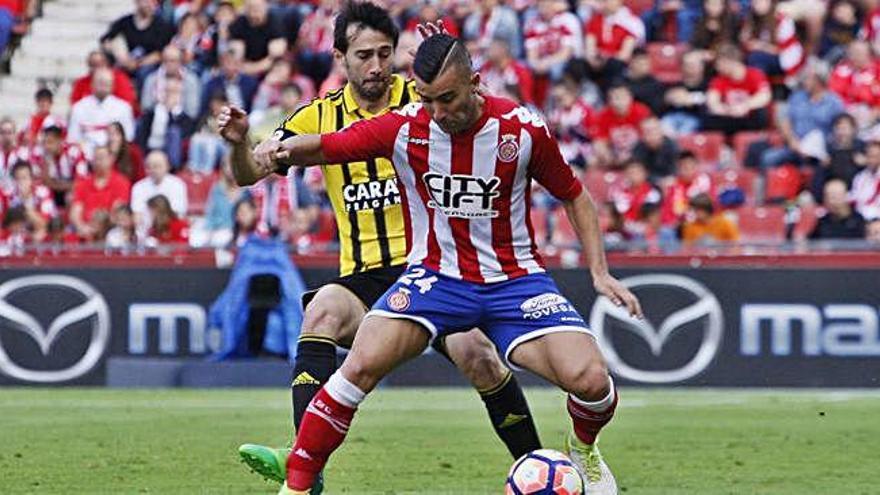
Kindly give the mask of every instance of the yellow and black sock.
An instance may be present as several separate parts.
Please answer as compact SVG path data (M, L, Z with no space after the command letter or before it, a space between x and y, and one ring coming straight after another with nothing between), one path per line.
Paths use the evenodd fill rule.
M512 372L508 372L507 376L496 386L491 389L480 391L480 395L488 412L493 426L497 434L505 444L512 456L516 459L527 453L541 448L541 443L528 404L521 388Z
M312 335L304 335L299 338L291 387L294 419L294 426L298 429L308 405L324 384L336 370L336 343L334 339L327 337Z

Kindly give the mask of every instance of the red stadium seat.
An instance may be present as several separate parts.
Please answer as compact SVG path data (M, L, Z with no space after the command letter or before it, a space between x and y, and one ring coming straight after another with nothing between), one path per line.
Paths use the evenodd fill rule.
M552 214L554 222L553 230L551 238L551 243L560 248L567 248L577 246L579 241L575 232L565 212L564 208L556 208Z
M809 234L811 233L818 221L819 208L812 205L800 207L799 219L794 228L794 238L798 240L806 239Z
M753 204L755 201L755 183L758 177L758 173L750 169L741 168L729 169L712 172L710 175L717 190L722 191L729 187L734 186L742 190L746 200L746 204Z
M656 42L654 43L649 43L646 48L650 61L652 74L660 81L664 83L671 83L680 81L682 77L681 68L681 60L686 48L686 44L660 43Z
M788 201L794 199L801 191L803 184L803 176L797 166L786 164L781 166L770 169L766 171L766 184L765 201L771 203L778 203Z
M763 140L769 140L772 145L776 145L781 144L781 137L777 131L742 131L733 135L732 142L737 163L738 166L743 166L744 164L748 149L751 144Z
M785 210L781 207L750 207L746 206L736 210L741 237L741 240L746 242L751 241L785 241L785 225L784 220Z
M185 182L187 187L188 215L203 215L212 188L217 179L217 174L202 174L183 169L176 174Z
M677 140L680 148L692 152L702 164L710 164L714 166L720 162L722 150L724 145L724 134L719 132L704 132L680 136Z

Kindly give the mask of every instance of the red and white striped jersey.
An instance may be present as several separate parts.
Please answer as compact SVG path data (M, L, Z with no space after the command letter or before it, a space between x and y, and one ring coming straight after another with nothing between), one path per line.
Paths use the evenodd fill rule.
M349 162L380 156L391 158L397 172L402 202L405 206L405 226L410 249L408 260L410 264L419 264L453 278L479 283L498 282L545 271L543 262L537 251L529 215L531 178L535 179L557 198L570 201L581 193L582 187L563 158L545 123L533 112L506 99L486 96L483 114L471 130L455 135L446 134L417 102L394 112L358 122L339 132L322 136L323 155L329 163Z
M34 177L38 179L56 179L71 180L86 177L89 172L89 165L82 149L77 143L63 143L60 155L56 157L50 156L42 146L31 147L29 159Z
M563 12L554 16L549 22L544 20L540 16L536 16L527 21L524 28L525 46L527 50L536 50L540 57L547 57L555 55L564 47L572 47L572 57L578 57L582 55L583 38L580 20L573 14L569 12Z

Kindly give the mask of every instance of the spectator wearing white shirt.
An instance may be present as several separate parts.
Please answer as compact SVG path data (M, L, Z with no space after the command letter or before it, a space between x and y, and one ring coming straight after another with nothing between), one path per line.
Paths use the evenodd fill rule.
M123 127L127 139L131 140L134 135L134 118L131 105L125 101L111 94L113 87L113 74L109 69L103 68L95 71L92 82L93 93L77 102L72 108L67 137L68 141L80 144L90 157L95 146L103 146L107 144L107 130L113 121L118 121Z
M867 220L873 220L880 219L880 141L867 142L865 153L865 168L854 177L850 193L850 197L854 204L855 209Z
M131 199L131 207L134 214L136 226L140 234L145 234L151 224L151 220L147 203L154 196L163 195L169 200L171 207L179 217L185 217L188 205L186 184L178 177L170 174L170 164L165 153L156 149L148 154L145 161L147 176L134 184L132 188Z

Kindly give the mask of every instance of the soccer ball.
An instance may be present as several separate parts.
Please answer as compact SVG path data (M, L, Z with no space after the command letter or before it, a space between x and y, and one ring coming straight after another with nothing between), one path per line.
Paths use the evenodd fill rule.
M560 452L548 449L542 449L533 451L523 456L514 463L508 475L505 490L505 495L583 495L585 491L582 475L567 456Z

